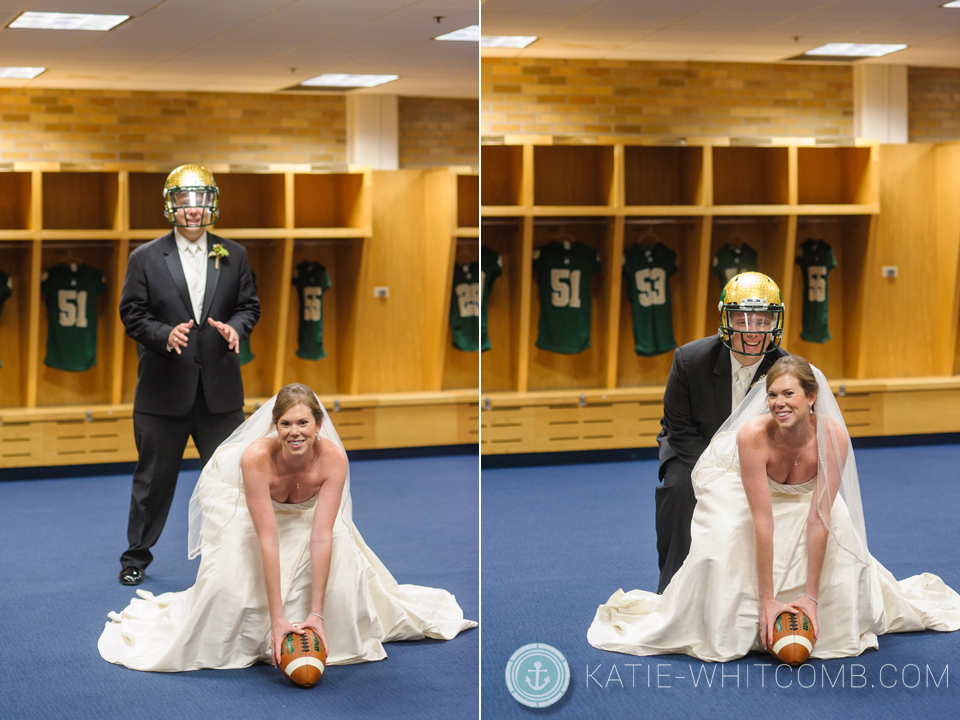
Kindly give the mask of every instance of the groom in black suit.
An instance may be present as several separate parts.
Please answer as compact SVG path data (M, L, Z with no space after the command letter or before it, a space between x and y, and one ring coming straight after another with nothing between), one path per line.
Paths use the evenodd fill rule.
M779 288L768 276L749 271L736 276L727 283L721 294L720 333L686 344L676 350L664 394L664 412L658 437L660 486L656 490L656 525L660 575L658 593L662 593L685 559L690 549L692 516L696 502L691 479L693 468L716 432L749 390L779 358L788 354L779 347L783 324L783 302Z
M133 415L138 461L134 474L128 528L128 549L121 555L121 584L139 585L152 558L150 549L159 539L173 498L183 453L189 436L193 437L204 466L216 449L244 419L244 398L238 354L240 343L250 334L261 313L245 249L240 245L207 232L206 228L217 220L219 205L218 189L212 175L199 165L184 165L172 171L164 186L165 213L174 230L140 247L131 254L118 310L128 335L138 342L139 363Z

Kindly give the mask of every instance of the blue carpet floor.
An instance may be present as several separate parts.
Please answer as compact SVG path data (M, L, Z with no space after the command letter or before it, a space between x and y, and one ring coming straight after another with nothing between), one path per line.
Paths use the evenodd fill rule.
M730 664L701 663L685 656L635 657L597 650L587 643L586 632L598 606L618 588L656 590L658 575L653 518L657 463L640 462L482 471L482 616L483 636L481 706L484 719L546 716L564 718L725 718L762 717L870 719L915 717L957 718L960 699L960 633L918 633L881 636L879 651L844 660L812 661L803 670L775 674L768 655L753 654ZM899 579L925 571L938 574L954 589L960 589L960 487L960 445L860 450L857 455L871 553ZM504 681L505 666L515 649L533 642L550 644L564 653L571 670L570 688L560 701L545 709L526 708L510 697Z
M20 720L58 718L103 720L150 717L185 720L282 716L354 718L476 718L478 712L479 630L473 629L448 642L430 641L386 644L386 661L330 668L319 685L306 691L292 686L277 668L261 664L242 670L208 670L171 674L137 672L102 661L95 646L109 611L124 608L134 591L117 583L119 553L125 548L130 476L70 478L65 479L0 482L0 627L4 641L0 661L0 719ZM455 594L467 618L478 619L478 467L476 455L451 457L363 461L351 463L354 520L365 539L399 582L441 587ZM199 472L181 472L175 503L142 587L155 593L184 590L193 584L199 561L186 560L186 506Z

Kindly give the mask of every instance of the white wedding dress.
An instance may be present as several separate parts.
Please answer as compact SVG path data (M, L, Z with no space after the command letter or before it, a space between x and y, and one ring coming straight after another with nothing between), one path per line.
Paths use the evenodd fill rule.
M720 429L697 464L692 478L697 500L691 527L690 553L662 595L641 590L617 591L597 611L587 636L591 646L634 655L685 654L710 662L734 660L763 647L759 635L759 607L753 520L740 475L735 431ZM949 631L960 629L960 596L935 575L924 573L899 582L869 554L847 551L866 547L858 537L853 518L843 497L838 494L830 509L830 528L821 577L818 611L819 633L811 657L825 659L855 656L878 645L877 636L887 633L930 630ZM784 603L801 598L807 577L807 521L817 482L816 477L800 485L781 485L769 479L774 523L773 588L777 600Z
M271 662L269 613L258 540L243 495L238 459L249 442L233 442L237 432L220 447L200 475L192 504L202 510L202 517L191 518L191 543L203 553L195 585L186 591L154 595L142 589L123 611L111 613L97 646L104 659L136 670L174 672L206 668L243 668L258 661ZM324 602L324 625L330 650L327 665L348 664L385 659L383 642L400 640L450 639L477 623L466 619L454 596L443 589L398 584L363 539L353 523L348 474L334 528L329 575ZM305 619L310 612L311 590L310 536L317 497L301 504L274 503L280 551L281 583L284 616L293 623ZM321 433L342 447L326 415ZM269 417L272 401L258 411Z

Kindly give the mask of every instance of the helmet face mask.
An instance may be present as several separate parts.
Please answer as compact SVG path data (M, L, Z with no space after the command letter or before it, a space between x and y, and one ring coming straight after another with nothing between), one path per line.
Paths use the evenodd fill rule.
M728 325L721 325L721 335L724 339L724 344L732 351L738 354L748 356L759 356L773 351L780 343L782 339L780 312L743 312L731 309L728 313Z
M197 165L182 165L171 172L166 181L163 189L164 205L164 213L168 221L176 227L195 228L205 227L216 222L219 212L219 192L213 176L204 167Z
M745 356L761 356L774 351L782 342L784 306L779 288L768 276L754 272L746 272L736 276L727 283L721 294L719 335L724 345L733 352Z

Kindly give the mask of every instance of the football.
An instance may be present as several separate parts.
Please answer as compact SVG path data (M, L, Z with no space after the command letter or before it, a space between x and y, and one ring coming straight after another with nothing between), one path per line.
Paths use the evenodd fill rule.
M786 611L779 614L774 622L772 653L781 661L792 666L797 666L806 661L812 651L815 641L813 626L808 616L802 610L796 614Z
M326 656L322 642L315 632L308 627L303 635L291 633L285 637L281 647L280 667L291 681L302 687L311 687L320 679L325 668Z

